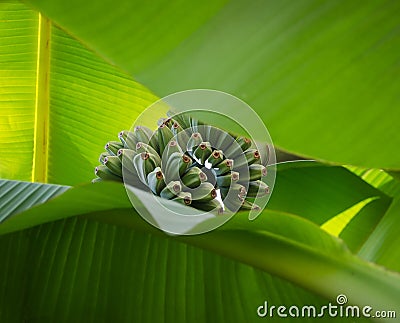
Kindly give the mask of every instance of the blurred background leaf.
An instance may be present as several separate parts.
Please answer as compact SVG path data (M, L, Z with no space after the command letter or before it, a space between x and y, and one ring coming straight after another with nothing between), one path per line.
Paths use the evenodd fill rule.
M28 0L31 4L108 60L123 68L160 96L185 89L208 88L225 91L241 98L256 110L267 126L275 143L280 147L300 155L338 163L378 168L400 169L400 137L396 133L400 118L398 111L400 83L399 75L400 27L398 16L400 2L391 0L381 1L322 1L318 0L282 1L244 1L192 3L157 1L150 7L143 2L124 0L119 1L117 9L111 0L99 0L94 8L90 3L80 1Z

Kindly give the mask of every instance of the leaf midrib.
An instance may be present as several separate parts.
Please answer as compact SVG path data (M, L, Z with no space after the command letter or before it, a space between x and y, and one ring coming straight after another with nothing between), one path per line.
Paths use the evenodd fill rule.
M36 82L35 105L34 141L33 150L32 182L38 182L47 183L48 173L47 174L49 137L49 114L50 110L49 101L49 89L50 67L50 49L51 23L49 19L38 13L38 33L37 56Z

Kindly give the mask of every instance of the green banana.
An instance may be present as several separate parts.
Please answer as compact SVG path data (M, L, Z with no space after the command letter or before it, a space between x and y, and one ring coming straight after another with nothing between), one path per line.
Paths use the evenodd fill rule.
M197 159L198 160L204 165L206 160L209 158L212 153L212 148L210 143L208 142L203 142L195 148L193 154Z
M202 182L199 186L192 191L192 200L195 201L200 202L204 202L209 201L216 198L217 197L217 193L214 187L211 183L207 182Z
M109 141L105 146L105 148L110 155L116 156L119 149L124 148L124 146L121 142L115 141Z
M231 211L234 212L238 210L242 207L244 199L241 197L237 195L233 195L235 196L231 196L228 198L224 198L223 201L225 207Z
M154 170L147 175L147 182L149 187L152 191L154 194L159 195L161 192L166 186L163 173L162 172L160 167L156 167Z
M172 199L178 202L186 205L190 205L192 202L192 198L190 193L188 192L179 192L176 197Z
M251 145L252 144L251 140L245 137L240 136L235 139L235 142L231 142L233 143L224 151L226 156L229 156L229 158L234 158L238 156L248 149Z
M242 150L243 152L250 148L252 144L252 142L249 138L240 136L235 139L238 144Z
M216 165L216 169L215 167L214 170L217 176L223 175L231 171L233 167L233 162L235 162L231 159L226 159Z
M215 210L218 215L223 214L224 212L224 210L218 200L214 199L212 200L211 200L203 202L194 201L192 200L191 206L192 206L198 209L209 212Z
M137 171L136 170L133 164L133 159L137 154L134 150L128 149L119 149L117 153L117 156L120 158L123 168L131 173L135 173Z
M260 164L253 164L249 166L248 167L248 171L246 175L241 175L240 179L239 180L240 183L245 183L251 181L255 181L259 180L267 174L267 170L266 167ZM241 174L245 173L246 172L242 172Z
M235 160L235 169L240 171L243 167L248 167L253 164L260 164L261 161L259 152L255 149L248 149L243 153L243 157L240 158Z
M152 135L152 131L148 128L143 126L136 126L133 132L125 130L120 132L118 136L120 140L124 145L125 148L129 148L130 149L135 150L136 144L139 142L149 143L149 141Z
M267 169L264 165L258 164L253 164L249 166L249 169L250 181L253 181L258 180L267 175Z
M201 171L201 169L197 167L192 167L184 174L183 175L181 179L182 183L187 187L192 188L197 188L199 185L207 180L207 177L205 173Z
M213 167L214 167L220 163L221 163L224 157L223 156L223 152L220 150L214 150L210 156L209 155L208 161L212 166Z
M174 140L170 140L165 149L163 154L162 158L170 158L170 156L174 153L178 153L183 154L183 153L180 147L176 141Z
M180 124L183 129L186 129L191 127L190 121L189 118L181 113L179 114L174 114L170 111L166 113L169 117L173 117L174 120Z
M175 121L172 126L171 129L171 130L174 135L175 140L177 141L180 148L185 150L186 151L187 144L190 138L186 130L183 129L177 121Z
M104 152L100 154L99 159L99 161L102 165L104 162L104 158L108 156L109 156L111 155L107 152Z
M185 131L184 130L181 126L177 121L174 121L174 122L171 127L171 130L173 133L175 135L181 132L181 131Z
M244 152L245 159L246 158L248 166L249 165L251 165L255 163L259 163L261 162L260 155L258 151L259 150L253 149L249 149Z
M180 193L182 189L181 185L179 181L170 181L166 186L160 193L160 197L168 199L171 199L175 197Z
M158 166L156 162L150 153L146 152L142 152L144 153L137 154L133 159L133 165L134 165L139 178L144 184L147 184L147 177L150 172L151 172Z
M108 156L104 158L104 162L103 164L113 173L118 176L122 177L122 164L119 157L115 156Z
M160 166L161 164L161 159L157 151L150 145L142 142L138 142L136 145L136 152L139 153L147 152L154 156L154 158L157 164L157 166Z
M184 154L183 154L180 161L179 162L179 167L178 165L179 171L179 175L182 176L191 166L193 162L191 158L188 155ZM203 172L204 176L206 175Z
M132 162L133 158L133 157L137 155L137 152L133 150L123 148L125 149L119 149L117 153L117 156L121 159L119 160L124 161L128 159Z
M174 120L170 117L166 118L160 118L157 122L158 126L164 125L168 127L169 128L171 128L173 123L174 123Z
M260 197L269 194L270 190L268 185L260 180L255 181L249 182L248 192L247 193L247 197Z
M143 126L136 126L134 130L133 135L135 142L136 145L138 142L142 142L148 144L153 134L153 131L147 127Z
M234 143L234 139L229 133L220 131L218 128L213 135L213 140L208 140L211 141L214 145L214 146L223 151L225 156L227 156L227 151ZM232 157L227 157L230 158Z
M169 180L179 180L180 178L192 164L192 159L188 156L185 154L179 152L175 152L171 154L171 155L167 160L166 164L164 166L163 164L164 172Z
M201 144L203 140L202 139L201 134L197 132L196 132L192 134L187 143L186 149L189 153L193 153L194 147L196 147Z
M240 208L242 210L257 210L257 211L261 209L258 205L245 199L243 199L243 202Z
M167 146L170 141L174 136L171 130L164 124L162 124L158 127L157 132L158 144L160 155L161 157L163 154L163 153Z
M123 144L125 148L129 148L131 145L133 149L134 148L133 139L133 132L131 132L127 130L122 130L124 131L120 131L120 134L119 132L118 136L120 140Z
M229 197L233 197L237 196L241 198L243 198L245 197L247 192L245 187L243 185L236 183L232 183L231 187L225 186L220 187L220 192L223 199L229 194L230 192Z
M233 171L228 174L216 177L216 181L219 187L226 186L224 187L228 187L232 184L230 183L237 182L239 179L239 173Z
M119 176L110 171L105 165L100 165L95 168L95 174L99 177L104 180L110 180L122 182L122 178Z

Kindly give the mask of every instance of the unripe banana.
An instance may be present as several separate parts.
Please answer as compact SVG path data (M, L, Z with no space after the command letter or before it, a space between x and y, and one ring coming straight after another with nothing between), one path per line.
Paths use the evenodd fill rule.
M137 171L136 170L133 164L133 159L137 154L134 150L128 149L119 149L117 153L117 156L120 158L123 168L131 173L135 173Z
M233 160L231 159L226 159L216 165L216 169L215 167L214 170L217 176L223 175L226 174L232 170L233 166Z
M193 152L194 148L201 144L202 142L203 141L201 136L200 133L196 132L192 134L187 143L187 145L186 149L189 153L193 154Z
M122 180L122 178L121 177L116 175L109 170L105 165L100 165L95 168L95 174L99 177L104 180L111 180L121 182Z
M252 142L249 138L240 136L235 139L238 145L239 145L243 152L244 152L251 147L252 143Z
M117 156L120 158L121 162L125 160L130 160L131 162L133 161L133 157L137 155L138 153L136 151L129 149L119 149L117 153Z
M243 204L244 199L241 197L237 195L233 195L235 196L230 196L229 198L225 198L223 201L225 207L231 211L234 212L240 209Z
M260 207L256 204L247 200L244 199L242 204L240 208L242 210L255 210L259 211L260 209Z
M109 141L105 146L105 148L110 155L116 156L119 149L124 148L124 146L121 142L115 141Z
M161 124L158 128L157 133L160 156L162 156L165 149L169 142L173 137L174 136L171 130L165 124Z
M104 165L113 173L118 176L122 177L122 164L119 157L115 156L108 156L104 158Z
M255 181L259 180L267 174L267 170L266 167L260 164L253 164L249 166L248 167L248 174L246 175L241 175L239 182L243 183L251 181Z
M137 155L133 158L133 165L134 165L139 178L145 184L147 184L147 177L150 172L151 172L158 166L155 161L151 154L145 152Z
M201 169L197 167L192 167L182 176L181 180L183 184L187 187L192 188L197 188L199 185L207 180L207 177L205 173L201 171Z
M229 158L226 153L229 148L234 144L234 138L227 132L223 132L218 129L216 129L213 134L212 133L213 139L211 140L207 140L209 141L216 147L224 152L225 157Z
M133 137L133 132L131 132L127 130L122 130L118 135L118 136L120 140L123 144L125 148L130 148L130 149L134 148ZM129 147L132 146L132 148Z
M173 200L183 204L186 205L190 205L192 202L192 198L190 193L188 192L180 192Z
M216 181L219 187L226 186L224 187L228 187L232 184L230 183L237 182L239 179L239 173L233 171L228 174L216 177Z
M144 126L136 126L133 134L135 141L135 146L138 142L142 142L148 144L153 134L153 131L150 129Z
M226 195L227 197L229 192L229 197L234 197L239 196L237 197L243 198L245 197L247 192L245 187L243 185L236 183L231 183L233 184L229 187L224 186L220 187L220 192L223 199L225 199Z
M261 162L260 155L258 151L259 150L253 149L249 149L244 152L244 156L246 157L248 165L251 165L255 163L259 163Z
M107 152L104 152L100 154L99 158L99 162L102 164L104 164L104 158L108 156L109 156L111 155Z
M209 212L214 211L219 215L224 213L224 210L218 200L215 199L204 202L192 201L192 202L191 206L195 207L195 208Z
M178 181L170 181L166 186L160 193L160 195L162 198L171 199L175 197L180 193L182 188L180 182Z
M248 192L247 193L247 197L260 197L269 194L270 190L268 185L260 180L255 181L249 182Z
M169 128L171 128L173 123L174 123L174 120L170 117L166 118L160 118L157 122L158 126L164 125L168 127Z
M215 167L220 163L221 163L224 157L223 156L223 152L220 150L214 150L208 159L208 162L213 166L211 167Z
M179 123L180 122L175 121L174 122L171 127L171 130L174 135L178 134L179 133L184 130Z
M206 160L209 158L212 153L212 148L210 143L208 142L201 142L194 151L193 154L197 159L200 163L204 165Z
M188 156L185 154L178 152L176 152L171 154L171 155L167 160L166 164L164 166L163 164L164 172L165 174L169 181L170 180L179 180L182 175L186 172L192 164L192 159Z
M156 162L157 166L160 166L161 164L161 159L157 151L151 146L142 142L138 142L136 145L136 152L139 153L147 152L153 156L155 157L153 157Z
M214 187L211 183L207 182L202 182L199 186L192 191L192 200L195 201L200 202L204 202L209 201L216 198L217 197L217 193Z
M189 118L181 113L182 114L173 114L169 112L169 113L166 114L171 117L177 122L178 122L183 129L186 129L191 127L190 120Z
M174 135L174 137L178 144L181 149L187 150L187 144L190 138L187 132L187 131L184 130L177 121L174 121L174 122L171 127L171 130Z
M184 154L183 154L179 162L178 168L179 170L179 175L182 176L191 166L193 162L191 158L188 155ZM205 174L203 173L205 177L206 178Z
M156 167L154 170L147 175L147 182L149 187L152 191L154 194L159 195L161 192L166 186L163 173L162 172L160 167Z
M229 158L235 158L242 154L245 151L251 146L251 140L245 137L240 137L236 138L234 143L233 143L224 151L226 156L229 156Z
M162 158L170 158L170 156L174 153L178 153L183 154L183 153L177 142L174 140L170 140L166 147L162 156Z
M249 168L250 181L253 181L258 180L267 175L267 169L264 165L258 164L252 164L254 165L250 165Z
M249 149L245 151L243 155L246 158L240 158L240 162L239 160L235 165L235 169L239 169L243 167L247 167L253 164L260 164L261 161L259 152L255 149Z

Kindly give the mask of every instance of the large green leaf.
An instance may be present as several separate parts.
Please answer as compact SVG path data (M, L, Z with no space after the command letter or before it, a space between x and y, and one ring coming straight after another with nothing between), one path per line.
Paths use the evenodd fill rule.
M219 229L206 234L184 237L169 237L148 224L131 208L120 184L114 183L102 183L100 184L73 188L48 203L30 209L6 221L0 228L2 233L19 230L40 223L80 215L86 218L145 232L166 238L170 238L209 250L261 269L267 272L290 281L317 294L332 300L337 294L345 293L353 303L361 305L369 304L375 308L398 310L400 306L396 297L400 290L400 277L367 263L352 255L341 241L331 236L310 222L300 217L284 213L265 211L256 221L248 221L246 214L240 213ZM54 243L67 244L59 257L52 256L52 265L61 270L66 259L67 246L74 245L81 251L82 241L73 239L75 229L79 233L97 229L87 224L78 225L74 219L70 221L53 222L49 227L56 232L55 237L47 232L48 238L37 238L41 241L52 238L59 242L48 242L54 250ZM62 275L52 274L56 280L43 291L42 299L53 298L46 295L46 291L56 297ZM376 299L370 300L369 293L376 295ZM94 251L88 246L87 252L93 255ZM38 300L38 306L44 306L42 301ZM30 190L26 190L20 197L25 196ZM93 265L87 260L88 269Z
M0 272L2 287L0 294L0 318L1 322L94 322L205 322L257 322L256 308L266 300L271 304L298 305L314 304L318 307L327 304L327 301L291 284L261 271L206 251L161 236L81 218L72 218L0 237L0 256L7 265ZM336 318L325 317L317 320L323 322L336 322ZM314 319L301 318L301 322L313 322ZM267 321L282 322L275 316ZM360 318L359 322L370 322ZM344 323L352 320L343 318Z
M120 0L117 9L111 0L96 1L97 6L80 1L29 0L34 6L89 46L102 56L124 68L160 95L191 88L210 88L229 92L245 100L256 110L268 127L277 145L298 154L341 163L373 167L400 168L400 155L397 148L400 144L396 126L400 121L400 113L394 108L400 104L398 94L400 87L398 56L400 46L398 13L400 9L400 2L367 0L361 4L357 1L321 1L317 0L285 1L234 1L224 4L212 1L200 4L163 1L157 0L151 7L140 1Z
M146 88L135 82L126 74L106 63L78 42L43 18L35 11L27 9L25 5L13 2L9 3L1 2L0 7L0 35L3 40L0 53L0 83L3 94L0 103L0 151L1 155L0 168L0 178L43 181L70 185L89 180L93 177L93 169L97 162L98 156L107 140L115 140L119 131L130 127L135 119L155 98Z

